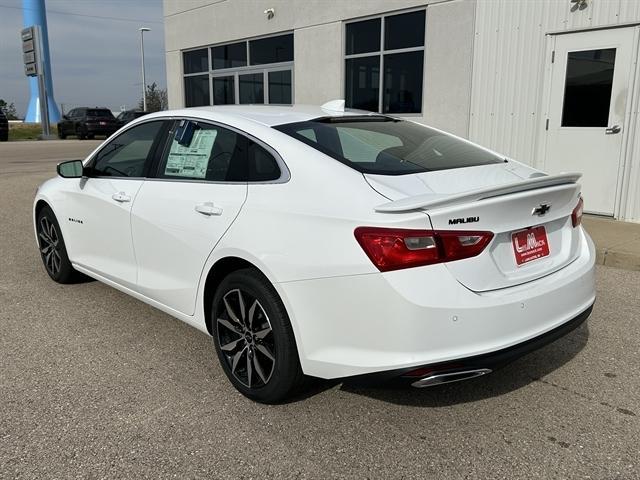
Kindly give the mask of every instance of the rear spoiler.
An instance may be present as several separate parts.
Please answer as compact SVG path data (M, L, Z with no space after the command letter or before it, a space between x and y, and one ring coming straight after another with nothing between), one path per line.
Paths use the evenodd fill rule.
M556 175L547 175L485 188L477 189L451 195L435 194L426 194L409 197L376 206L375 211L383 213L395 213L416 210L425 210L463 203L473 202L489 198L520 192L565 184L575 184L582 175L581 173L565 173Z

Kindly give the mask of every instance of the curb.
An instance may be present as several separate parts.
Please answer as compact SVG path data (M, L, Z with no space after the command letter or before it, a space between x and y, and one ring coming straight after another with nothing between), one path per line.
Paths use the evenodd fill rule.
M640 271L640 223L632 223L589 215L584 215L583 220L583 226L593 240L596 247L596 264L616 268L635 271Z
M613 249L609 249L596 247L596 264L616 268L635 271L640 271L640 256L634 253L619 251Z

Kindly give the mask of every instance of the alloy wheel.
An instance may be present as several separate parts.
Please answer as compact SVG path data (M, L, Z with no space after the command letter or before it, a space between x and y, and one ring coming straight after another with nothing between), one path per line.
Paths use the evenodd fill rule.
M59 249L59 244L60 240L55 225L45 216L40 218L38 235L40 242L40 249L44 262L45 266L51 275L55 276L60 272L62 261Z
M217 338L220 349L233 376L246 387L253 388L258 388L267 384L272 376L275 366L275 347L273 331L268 316L259 301L248 293L239 289L232 289L223 296L217 309Z

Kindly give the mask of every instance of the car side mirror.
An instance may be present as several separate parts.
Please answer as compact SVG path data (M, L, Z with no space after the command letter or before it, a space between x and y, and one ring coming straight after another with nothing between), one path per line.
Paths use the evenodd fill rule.
M83 164L81 160L71 160L69 161L62 162L57 165L57 172L60 177L65 178L82 178L84 170Z
M69 120L69 117L66 115L62 115L62 119L65 120Z

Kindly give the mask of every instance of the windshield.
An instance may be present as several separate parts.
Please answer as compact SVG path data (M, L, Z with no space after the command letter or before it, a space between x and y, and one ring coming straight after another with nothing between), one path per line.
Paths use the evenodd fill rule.
M87 117L111 117L113 116L110 110L104 109L88 109L87 112Z
M398 175L476 166L503 162L506 160L466 142L430 128L410 122L382 116L324 118L302 122L280 125L275 128L301 141L363 173L390 175Z

